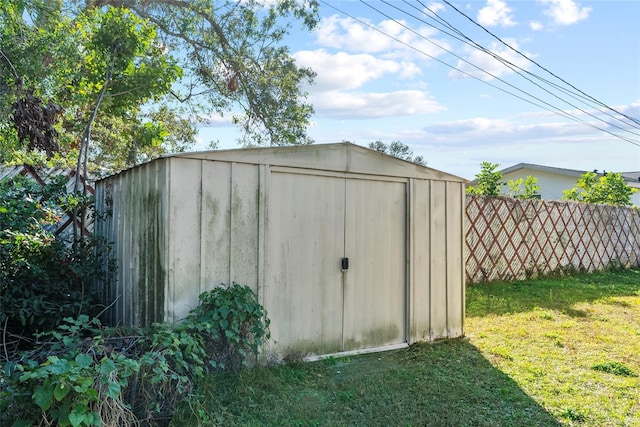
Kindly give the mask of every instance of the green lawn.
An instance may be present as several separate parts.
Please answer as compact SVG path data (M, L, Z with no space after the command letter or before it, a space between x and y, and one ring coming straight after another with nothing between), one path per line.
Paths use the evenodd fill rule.
M216 376L196 390L194 396L184 403L174 417L173 425L274 426L550 426L569 425L592 426L640 426L640 269L560 278L470 286L467 291L466 338L412 346L408 349L311 363L295 363Z

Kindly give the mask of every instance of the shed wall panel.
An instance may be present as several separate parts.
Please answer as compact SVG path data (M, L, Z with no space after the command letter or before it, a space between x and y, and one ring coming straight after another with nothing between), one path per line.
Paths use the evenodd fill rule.
M464 250L463 242L464 238L463 224L464 218L464 189L461 183L446 182L446 211L447 215L446 232L447 294L447 337L454 337L461 336L463 331L464 312L463 308L464 292Z
M231 201L230 189L231 177L231 163L211 161L202 161L202 204L201 208L202 214L200 239L201 253L201 280L200 293L209 290L222 283L229 284L231 280L230 269L231 225L230 221Z
M349 258L349 269L344 272L344 317L343 350L347 351L356 349L381 346L406 342L406 183L368 180L346 179L346 194L345 257Z
M171 287L167 291L167 308L166 319L170 322L177 322L186 316L190 310L196 306L200 292L200 238L202 181L201 161L186 159L171 159L169 204L170 210L169 231L168 235L170 255L169 266L169 272Z
M164 188L166 172L166 162L154 162L127 172L127 179L107 179L102 182L96 200L97 210L104 215L100 220L101 235L112 243L117 266L113 283L105 293L107 304L115 301L110 318L115 323L147 325L151 322L162 320L164 315L164 290L166 283L165 269L166 265L164 231L166 215L166 192Z
M412 180L412 201L411 205L412 213L410 220L411 232L410 236L412 252L410 259L412 274L410 304L410 319L411 323L410 342L428 341L430 337L430 320L431 306L430 301L431 267L430 204L430 181L424 180Z
M254 291L258 293L258 251L260 242L259 235L259 207L260 199L259 166L234 163L232 169L230 208L231 227L230 232L230 273L231 281L251 287Z
M446 229L447 221L446 198L446 182L431 181L429 226L430 230L430 332L430 339L447 337L447 286L448 282L447 275L447 238Z

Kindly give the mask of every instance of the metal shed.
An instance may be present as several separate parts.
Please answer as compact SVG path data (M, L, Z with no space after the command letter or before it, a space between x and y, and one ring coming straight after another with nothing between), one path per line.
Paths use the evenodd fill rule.
M334 144L242 149L180 154L162 157L96 182L96 203L100 218L95 231L113 242L118 268L116 279L106 287L107 296L114 301L111 319L122 324L147 325L156 321L178 322L197 304L199 294L221 284L234 282L252 287L271 318L272 341L263 353L274 357L322 355L353 351L370 351L401 347L414 342L462 336L464 319L464 179L347 143Z

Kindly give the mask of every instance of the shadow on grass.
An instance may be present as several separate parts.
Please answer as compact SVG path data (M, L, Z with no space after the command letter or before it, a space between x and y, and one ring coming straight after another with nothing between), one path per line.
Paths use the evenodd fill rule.
M280 366L248 370L236 375L221 375L200 386L198 400L182 407L175 416L173 425L195 425L204 420L224 426L511 426L560 426L554 417L523 392L512 379L491 365L474 346L463 339L416 345L408 349L312 363L296 363ZM195 418L194 414L200 414L201 420Z
M479 317L493 314L498 315L528 311L538 308L559 310L570 316L577 317L588 317L588 312L573 307L579 303L624 296L640 295L640 268L631 270L619 270L550 278L544 278L513 282L496 282L471 285L467 287L467 297L466 316L471 317ZM616 303L613 299L607 302Z

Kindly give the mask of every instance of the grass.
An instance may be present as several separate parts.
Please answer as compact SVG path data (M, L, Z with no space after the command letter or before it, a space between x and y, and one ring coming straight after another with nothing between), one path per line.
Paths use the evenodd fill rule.
M216 376L198 386L195 394L184 403L174 417L173 425L278 426L640 426L640 269L510 283L499 283L470 286L467 291L466 338L412 346L408 349L311 363L294 363Z

